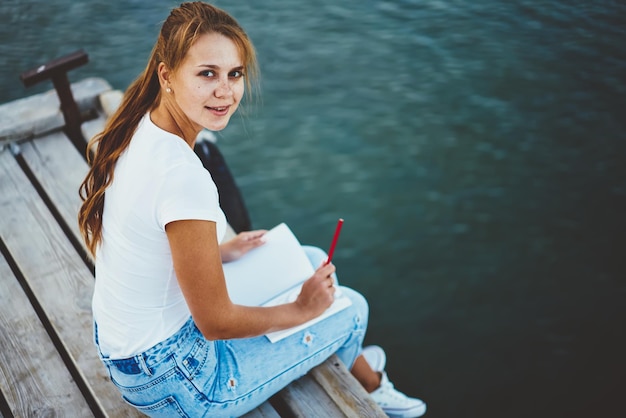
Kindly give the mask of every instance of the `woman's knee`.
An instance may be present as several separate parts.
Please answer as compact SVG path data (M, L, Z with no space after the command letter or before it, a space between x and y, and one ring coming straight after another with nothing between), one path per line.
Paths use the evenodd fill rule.
M316 268L320 266L323 261L328 257L325 251L318 247L306 245L303 245L302 247L310 261L313 267Z
M363 295L356 291L350 288L342 286L340 289L343 295L344 295L350 299L352 303L351 307L355 314L355 321L359 323L361 328L366 328L369 316L369 305L366 299Z

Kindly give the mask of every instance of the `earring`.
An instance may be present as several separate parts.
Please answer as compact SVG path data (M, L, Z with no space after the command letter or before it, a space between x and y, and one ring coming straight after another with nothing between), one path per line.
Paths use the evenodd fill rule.
M166 92L169 93L173 92L172 91L171 88L167 87L169 88L166 88Z

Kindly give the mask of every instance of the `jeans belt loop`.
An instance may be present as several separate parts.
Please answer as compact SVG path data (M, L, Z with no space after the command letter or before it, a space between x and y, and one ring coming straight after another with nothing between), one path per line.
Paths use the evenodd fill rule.
M152 376L153 374L152 370L149 368L145 360L145 356L144 353L142 353L136 356L140 367L148 376Z

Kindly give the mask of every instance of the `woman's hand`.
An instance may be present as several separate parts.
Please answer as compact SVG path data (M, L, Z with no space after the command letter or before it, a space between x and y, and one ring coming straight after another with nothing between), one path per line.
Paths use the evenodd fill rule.
M334 280L332 276L336 269L334 265L331 263L326 265L322 264L315 272L313 276L304 282L301 291L294 303L311 319L321 315L333 302L336 289L334 285Z
M251 250L264 244L265 243L264 236L267 231L265 230L256 230L254 231L248 231L240 233L230 240L220 245L220 253L222 262L225 263L238 259Z
M319 315L332 303L334 291L330 276L336 269L332 264L318 268L314 275L304 283L302 292L295 302L269 307L257 307L238 305L231 302L222 268L222 254L216 238L216 222L200 220L180 220L171 222L166 225L166 231L172 254L173 263L177 279L195 323L207 340L220 340L253 337L297 326ZM239 256L262 244L265 231L243 232L223 246L228 250L239 252Z

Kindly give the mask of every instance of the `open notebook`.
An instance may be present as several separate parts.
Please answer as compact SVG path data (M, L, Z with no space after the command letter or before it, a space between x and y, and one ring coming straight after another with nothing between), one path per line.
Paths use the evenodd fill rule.
M271 306L291 302L296 299L303 282L313 275L314 269L297 239L286 224L282 223L267 232L265 244L251 251L241 258L223 265L228 291L232 301L238 304L250 306ZM335 294L335 301L323 314L301 325L288 329L267 334L267 338L272 342L276 342L329 316L351 305L351 299L341 295L339 289Z

